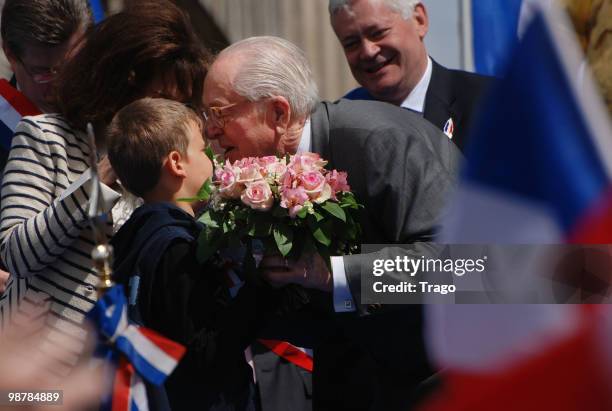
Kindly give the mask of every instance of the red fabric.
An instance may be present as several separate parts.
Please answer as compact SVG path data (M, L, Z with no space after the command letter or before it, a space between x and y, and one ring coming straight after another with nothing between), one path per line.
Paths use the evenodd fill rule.
M572 231L568 239L569 243L580 244L612 244L612 190L608 190L608 192L600 205L593 210L580 221Z
M6 99L9 104L19 113L23 116L29 116L41 114L40 110L24 95L19 91L12 86L8 81L4 79L0 79L0 95Z
M539 354L499 373L472 375L453 372L446 373L444 386L418 411L516 411L546 410L565 411L603 411L612 409L612 395L609 388L609 381L601 351L596 340L595 321L587 321L590 325ZM589 310L584 310L585 316L592 316Z
M115 377L113 390L112 405L111 411L125 411L130 409L130 399L131 377L134 372L133 366L128 362L126 358L122 356L119 361L119 364L115 372Z
M160 349L168 355L173 358L178 362L182 358L186 351L186 348L182 345L171 340L152 330L145 327L139 327L139 332L149 339L153 343Z
M310 372L313 370L313 359L307 354L291 344L287 342L275 340L261 339L257 340L279 356L296 365Z

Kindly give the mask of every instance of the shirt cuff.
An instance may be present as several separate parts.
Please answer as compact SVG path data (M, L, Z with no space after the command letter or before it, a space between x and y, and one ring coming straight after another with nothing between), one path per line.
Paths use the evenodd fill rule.
M334 289L333 287L334 312L354 312L356 310L352 295L348 286L344 267L343 258L339 256L332 256L331 261Z

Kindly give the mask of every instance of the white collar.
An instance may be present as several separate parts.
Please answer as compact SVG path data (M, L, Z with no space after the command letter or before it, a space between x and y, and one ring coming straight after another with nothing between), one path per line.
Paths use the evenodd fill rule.
M304 123L304 127L302 131L300 141L297 149L297 153L310 152L312 143L311 128L311 122L309 116Z
M432 71L432 62L430 57L428 55L428 60L426 69L423 75L417 84L406 98L401 104L400 106L420 113L424 112L426 93L431 79Z

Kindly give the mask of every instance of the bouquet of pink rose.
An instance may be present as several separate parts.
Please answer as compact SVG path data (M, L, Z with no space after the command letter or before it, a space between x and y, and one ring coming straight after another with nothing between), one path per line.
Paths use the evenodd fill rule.
M347 173L323 168L327 162L314 152L282 157L270 156L256 158L252 157L233 162L216 163L213 184L203 189L202 194L209 196L209 207L198 220L205 225L199 240L198 258L205 262L219 249L245 246L251 251L253 238L263 241L266 252L279 252L282 256L297 255L304 249L316 250L323 256L349 254L357 251L361 230L356 214L361 207L357 202L347 183Z

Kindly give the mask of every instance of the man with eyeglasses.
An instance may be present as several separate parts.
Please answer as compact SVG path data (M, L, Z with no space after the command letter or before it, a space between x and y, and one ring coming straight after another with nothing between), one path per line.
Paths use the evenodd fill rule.
M13 84L33 103L43 112L53 112L52 91L52 84L59 68L69 52L76 44L83 33L93 22L91 12L87 0L6 0L2 12L1 24L2 46L14 74Z
M301 49L286 40L276 37L253 37L236 42L221 52L210 67L205 81L203 101L207 118L206 133L209 139L216 140L224 151L226 160L234 161L245 157L316 152L328 161L328 168L347 171L350 187L364 207L359 219L365 244L407 244L404 252L412 258L435 255L438 250L432 242L448 193L452 189L461 157L457 148L440 130L416 113L381 102L341 100L335 103L321 102L309 63ZM426 394L425 380L435 371L425 352L421 307L417 305L398 306L361 303L361 267L371 266L368 261L379 254L360 254L332 257L329 267L320 255L306 252L296 261L268 255L259 264L260 276L276 286L292 283L309 288L313 318L300 318L281 325L272 336L301 344L310 336L310 346L315 347L312 384L313 410L409 410Z
M14 74L10 82L0 78L0 182L10 148L14 129L22 116L31 115L54 111L53 96L53 83L59 68L83 34L93 21L91 11L87 0L5 0L2 12L0 27L3 50ZM0 270L0 296L5 290L10 276L7 272Z

